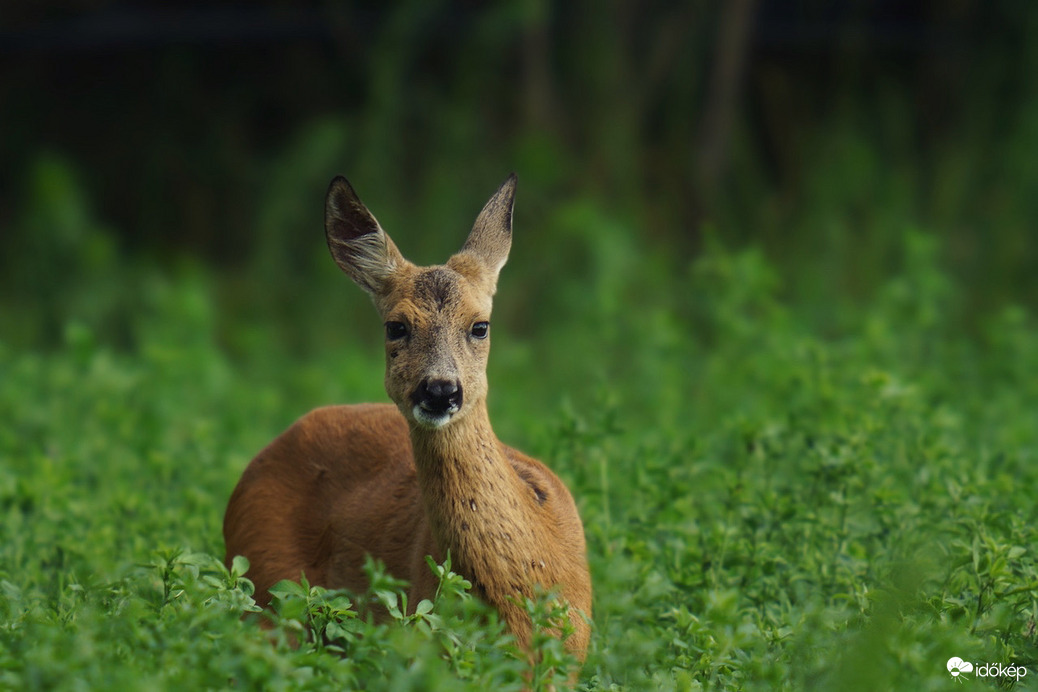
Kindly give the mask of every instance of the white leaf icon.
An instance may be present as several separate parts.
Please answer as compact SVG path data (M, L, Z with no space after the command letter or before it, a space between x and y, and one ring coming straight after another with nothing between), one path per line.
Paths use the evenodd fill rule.
M957 676L961 673L969 673L973 672L973 664L969 662L965 661L958 657L953 657L948 660L946 667L952 676Z

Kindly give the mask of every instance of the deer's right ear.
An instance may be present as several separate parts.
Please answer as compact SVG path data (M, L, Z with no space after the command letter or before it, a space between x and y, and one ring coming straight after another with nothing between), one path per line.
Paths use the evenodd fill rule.
M326 199L325 216L326 238L331 255L341 269L363 289L374 296L380 294L386 285L387 280L397 269L403 261L401 254L374 217L363 204L347 180L340 176L332 180Z

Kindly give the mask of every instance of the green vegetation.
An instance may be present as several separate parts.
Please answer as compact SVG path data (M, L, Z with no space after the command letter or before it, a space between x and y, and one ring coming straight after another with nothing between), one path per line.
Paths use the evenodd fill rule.
M222 9L193 43L97 43L43 30L0 56L8 116L0 130L0 628L0 690L164 690L221 689L510 690L567 686L570 663L557 639L538 636L536 666L515 651L505 630L447 565L431 565L443 584L434 601L404 607L399 584L372 565L370 594L338 594L305 584L280 587L270 628L259 627L243 560L224 567L221 522L228 495L251 457L306 410L333 402L384 401L381 330L368 299L338 271L325 249L320 217L327 181L344 173L409 259L440 262L462 241L481 204L513 167L519 175L514 246L496 297L489 407L499 437L548 463L573 491L585 524L595 594L593 639L577 690L945 690L954 685L948 659L1026 667L1026 678L964 679L973 687L1038 688L1038 247L1035 243L1038 133L1038 12L1019 2L908 3L799 3L806 45L776 4L760 3L760 42L749 41L743 88L725 125L727 154L705 166L701 151L721 135L700 125L712 102L721 10L745 3L555 3L321 4L301 39L255 37ZM394 616L384 625L356 616L359 599L377 601ZM558 606L548 597L527 604L540 626L559 621ZM872 20L890 13L909 20L873 36ZM101 2L115 20L95 26L123 26L121 3Z
M686 262L639 244L636 230L592 200L562 205L531 231L519 216L514 257L503 275L490 377L492 414L501 437L548 461L571 486L584 518L595 587L595 636L578 684L583 689L947 689L947 659L1022 665L1038 677L1038 523L1032 489L1038 485L1038 334L1032 313L1013 303L963 320L969 287L944 268L939 237L902 227L884 232L899 241L887 275L862 299L840 293L806 302L788 288L794 271L757 246L729 247L715 234ZM64 163L42 161L22 223L48 228L60 245L26 232L24 238L58 266L31 311L8 299L0 368L0 687L16 689L326 689L518 689L527 665L510 647L499 623L441 566L441 596L406 616L392 580L376 571L372 594L348 596L299 586L282 588L273 630L239 618L252 608L243 564L223 568L220 523L228 494L252 454L309 407L340 401L382 400L379 330L367 300L325 258L319 227L311 234L310 281L268 281L247 272L216 272L196 263L122 263ZM545 638L536 679L564 685L567 662L556 641ZM377 598L395 614L393 623L376 626L354 616L352 598ZM547 601L531 605L541 623L554 617ZM311 643L304 624L326 635Z

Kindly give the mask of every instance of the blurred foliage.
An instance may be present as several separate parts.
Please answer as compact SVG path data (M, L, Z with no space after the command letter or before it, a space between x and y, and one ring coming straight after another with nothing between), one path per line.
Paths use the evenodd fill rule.
M1031 156L1038 138L1038 52L1027 38L1038 23L1038 12L1019 2L758 3L743 63L732 85L732 121L715 133L705 117L719 100L712 70L727 54L721 35L731 5L662 2L597 4L512 0L477 7L465 3L319 4L151 8L96 2L91 12L41 3L14 3L7 12L0 61L0 98L9 106L0 136L0 293L6 338L24 346L54 346L67 318L86 319L120 346L133 347L132 329L117 314L136 310L135 295L105 296L102 277L114 263L140 268L143 276L198 261L220 267L217 294L223 312L254 313L260 289L264 313L283 323L275 330L291 349L303 349L319 335L299 332L291 322L301 303L320 300L352 313L359 301L345 297L321 249L321 193L333 175L344 172L405 251L421 264L441 261L458 243L481 204L511 168L520 174L516 262L536 256L540 274L581 286L582 272L608 251L674 276L703 248L705 227L730 247L760 246L778 272L780 297L811 306L819 329L842 330L832 299L861 304L897 271L902 234L920 227L937 238L940 260L954 281L970 286L950 308L965 325L1011 301L1034 304L1038 296L1032 228L1038 172ZM541 294L531 307L504 300L506 317L555 312ZM728 154L703 169L702 154L716 135ZM628 267L612 267L615 285L641 290Z

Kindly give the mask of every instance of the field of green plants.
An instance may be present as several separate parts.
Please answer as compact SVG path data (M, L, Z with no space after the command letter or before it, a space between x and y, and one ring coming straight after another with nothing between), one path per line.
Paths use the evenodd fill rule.
M874 214L866 230L885 239L882 269L858 291L836 291L832 272L857 261L848 233L823 256L784 254L707 231L700 251L683 256L646 241L644 229L587 197L526 207L520 182L513 255L501 278L489 379L491 415L501 439L545 460L570 486L584 519L595 592L593 640L576 688L587 690L711 689L938 690L956 684L1033 688L1038 675L1038 332L1032 307L996 299L973 311L975 285L947 267L943 229L919 230L907 216ZM126 262L65 164L45 157L28 176L26 204L17 217L26 265L0 313L0 689L283 689L502 690L565 684L569 662L554 639L539 639L540 662L531 671L500 626L443 566L441 594L409 615L400 609L397 584L373 567L372 593L347 595L300 587L283 587L270 631L240 617L253 608L243 562L224 568L221 519L229 492L252 455L306 410L332 402L383 401L380 325L365 296L334 268L315 223L294 266L265 276L262 265L220 271L188 258ZM468 227L434 219L435 205L424 205L424 237L369 202L405 253L424 264L441 260L463 239ZM378 626L355 616L354 600L381 599L397 617ZM462 204L442 212L447 219L471 219L497 179ZM955 679L945 666L955 656L975 665ZM538 623L552 620L551 604L529 604ZM319 219L322 186L305 196L317 206L306 218Z

